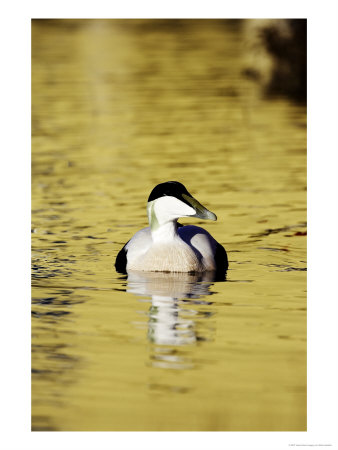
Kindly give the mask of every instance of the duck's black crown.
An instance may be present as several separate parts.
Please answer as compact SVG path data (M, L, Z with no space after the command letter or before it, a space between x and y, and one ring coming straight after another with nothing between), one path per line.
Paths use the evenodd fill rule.
M182 183L175 181L169 181L157 185L152 191L148 199L148 202L152 201L164 196L170 196L175 197L182 201L186 202L182 196L182 193L192 198L192 195L190 194Z

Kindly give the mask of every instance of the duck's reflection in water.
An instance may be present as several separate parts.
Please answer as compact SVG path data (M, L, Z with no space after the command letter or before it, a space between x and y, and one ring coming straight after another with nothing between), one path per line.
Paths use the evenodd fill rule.
M215 280L215 275L212 271L201 274L178 273L144 272L128 271L128 278L127 291L137 295L150 297L152 304L149 311L148 328L148 338L152 345L150 358L152 367L176 369L188 369L194 367L194 362L191 356L191 347L198 341L205 341L208 337L203 335L203 330L206 331L208 327L198 326L202 319L210 317L212 313L208 307L206 311L205 305L210 307L212 303L204 298L212 294L210 288Z

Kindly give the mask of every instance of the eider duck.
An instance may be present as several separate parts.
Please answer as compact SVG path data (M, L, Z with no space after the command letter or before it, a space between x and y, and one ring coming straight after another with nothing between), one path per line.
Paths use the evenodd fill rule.
M169 181L157 185L152 191L148 199L147 208L149 227L139 230L124 246L117 255L115 265L117 272L124 273L132 271L169 272L193 272L198 273L210 271L224 275L228 267L228 260L226 250L207 231L200 227L191 225L182 225L177 222L180 217L196 217L202 219L218 220L216 215L200 204L187 190L184 185L176 181Z

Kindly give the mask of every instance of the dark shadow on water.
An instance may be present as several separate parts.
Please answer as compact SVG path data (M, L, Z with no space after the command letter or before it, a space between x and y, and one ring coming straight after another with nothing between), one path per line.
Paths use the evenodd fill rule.
M257 234L253 234L249 237L251 238L262 237L268 236L272 234L275 234L283 232L292 230L294 229L306 227L308 225L305 223L301 223L301 224L286 226L278 228L272 229L267 229L263 232Z

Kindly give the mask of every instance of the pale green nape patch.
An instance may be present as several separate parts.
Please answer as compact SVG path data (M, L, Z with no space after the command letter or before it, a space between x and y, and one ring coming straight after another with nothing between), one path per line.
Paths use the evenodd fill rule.
M153 231L159 228L159 223L157 217L155 213L154 206L154 201L152 201L147 204L147 212L149 224L152 231Z

